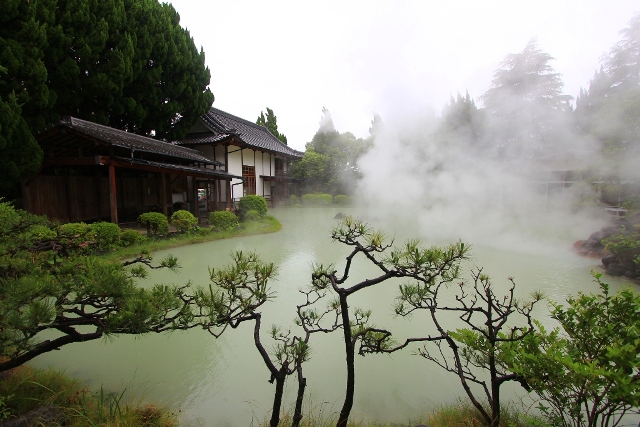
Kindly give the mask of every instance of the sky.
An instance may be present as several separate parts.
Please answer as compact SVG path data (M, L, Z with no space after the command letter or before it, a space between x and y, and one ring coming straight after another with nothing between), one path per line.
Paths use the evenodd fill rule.
M638 0L539 0L535 1L481 0L422 1L414 0L295 1L219 0L171 0L181 19L181 25L189 30L197 46L202 47L211 75L210 87L215 96L214 107L253 122L267 106L275 111L280 132L286 135L291 147L302 151L318 129L323 107L329 109L338 132L350 131L358 137L367 137L373 114L379 114L386 123L401 123L404 118L440 114L451 94L468 92L476 100L490 87L492 75L507 54L521 52L530 39L537 38L539 48L556 58L550 65L563 76L564 92L575 97L582 87L587 87L602 58L620 38L620 32L640 7Z

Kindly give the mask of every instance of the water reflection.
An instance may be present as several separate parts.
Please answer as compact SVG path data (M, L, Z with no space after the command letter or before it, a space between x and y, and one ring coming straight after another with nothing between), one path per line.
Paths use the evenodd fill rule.
M126 386L129 396L169 406L179 414L183 426L240 426L255 425L266 418L272 402L273 385L268 383L269 375L252 343L252 325L246 324L216 340L203 331L176 332L168 335L154 335L138 338L123 336L110 341L74 344L36 359L34 365L58 367L79 378L95 389L119 390ZM302 301L298 289L308 284L312 263L341 263L347 253L346 248L330 241L330 230L338 223L333 218L338 209L283 209L272 211L284 225L283 231L275 234L225 240L168 250L179 258L182 268L178 274L153 271L147 283L184 283L190 279L194 284L206 285L208 281L208 266L219 267L229 263L228 253L237 250L255 250L267 261L274 261L279 267L279 278L271 284L278 298L265 306L263 312L263 325L278 324L288 328L292 323L295 305ZM369 356L357 359L354 415L389 422L405 422L463 393L457 379L409 352L386 356ZM578 291L598 291L589 274L597 262L575 256L570 250L571 242L555 243L546 249L526 252L509 251L485 247L474 247L474 259L468 266L483 266L485 272L493 277L496 289L507 289L511 275L516 279L518 296L525 298L533 289L540 289L550 298L561 301ZM338 411L342 402L345 377L341 334L312 337L312 359L305 367L308 384L307 404L326 414ZM430 329L427 320L419 315L407 320L391 317L391 307L399 281L387 283L357 294L350 300L353 307L362 306L373 310L372 322L396 331L399 339L423 334ZM292 408L296 385L293 378L286 387L285 408ZM355 264L353 280L366 278L369 273L366 264ZM548 321L548 310L542 303L535 313ZM397 234L397 241L411 234L401 230ZM453 303L453 294L443 296Z

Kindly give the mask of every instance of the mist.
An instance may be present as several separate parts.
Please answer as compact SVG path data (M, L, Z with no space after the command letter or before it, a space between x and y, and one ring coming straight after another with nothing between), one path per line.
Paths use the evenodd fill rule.
M414 230L415 236L429 242L451 242L459 240L476 245L522 251L547 251L550 245L569 247L573 241L585 238L608 222L604 210L580 208L580 200L596 196L588 186L579 185L547 192L546 184L539 183L547 178L544 169L520 161L504 162L485 157L466 144L440 144L432 129L424 129L420 132L407 134L390 123L375 139L375 146L357 163L363 174L357 193L365 203L370 216L383 224L383 228L411 236L410 230Z

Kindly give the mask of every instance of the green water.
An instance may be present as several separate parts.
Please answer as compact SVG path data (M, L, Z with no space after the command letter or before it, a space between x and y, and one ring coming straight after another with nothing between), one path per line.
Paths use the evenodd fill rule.
M267 418L273 398L273 385L268 383L269 375L252 343L252 325L246 324L216 340L205 332L197 330L139 337L122 336L109 341L73 344L37 358L34 364L41 367L50 365L62 369L97 389L102 385L106 390L126 390L130 399L164 404L180 415L182 426L250 426ZM330 229L338 223L333 218L339 209L276 209L271 212L283 223L283 229L280 233L224 240L168 250L178 258L182 267L178 274L153 271L147 283L181 283L208 284L208 266L220 267L228 263L230 251L255 250L267 261L274 261L279 267L279 277L271 284L278 297L263 308L263 326L275 324L293 328L294 307L303 300L297 289L308 285L312 263L340 263L348 252L340 244L331 242ZM356 391L353 415L383 421L406 422L464 393L457 379L408 351L390 356L376 355L356 358ZM564 237L511 249L495 245L474 246L474 260L466 266L482 266L485 272L492 276L497 289L505 289L510 275L516 279L518 296L525 297L534 289L542 290L550 298L561 301L568 295L597 289L588 272L599 262L576 256L571 250L571 242ZM344 395L345 368L340 332L312 338L312 359L304 366L308 383L306 401L316 411L328 415L339 411ZM409 320L392 318L391 307L397 287L396 282L383 284L354 295L350 305L373 309L373 323L392 329L401 340L404 336L423 335L429 324L418 315ZM285 408L292 408L297 384L292 376L286 390ZM367 265L359 262L355 267L353 279L367 278ZM422 237L409 230L397 230L396 241L406 237ZM548 310L542 303L535 313L547 322ZM350 211L366 218L367 212ZM507 390L506 400L516 389Z

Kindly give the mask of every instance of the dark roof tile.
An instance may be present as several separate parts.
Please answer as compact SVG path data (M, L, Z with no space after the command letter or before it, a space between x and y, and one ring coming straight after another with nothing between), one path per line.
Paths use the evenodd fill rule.
M241 118L232 115L215 108L211 108L208 112L201 117L202 122L212 131L213 135L200 133L188 135L180 144L202 144L219 142L227 138L235 137L244 143L248 148L280 154L286 157L295 158L301 158L303 153L289 147L274 136L264 127Z
M62 125L100 141L105 142L111 145L130 149L138 151L143 151L198 162L219 165L222 163L210 159L204 156L198 151L170 143L161 141L91 122L73 117L66 117L59 122Z

